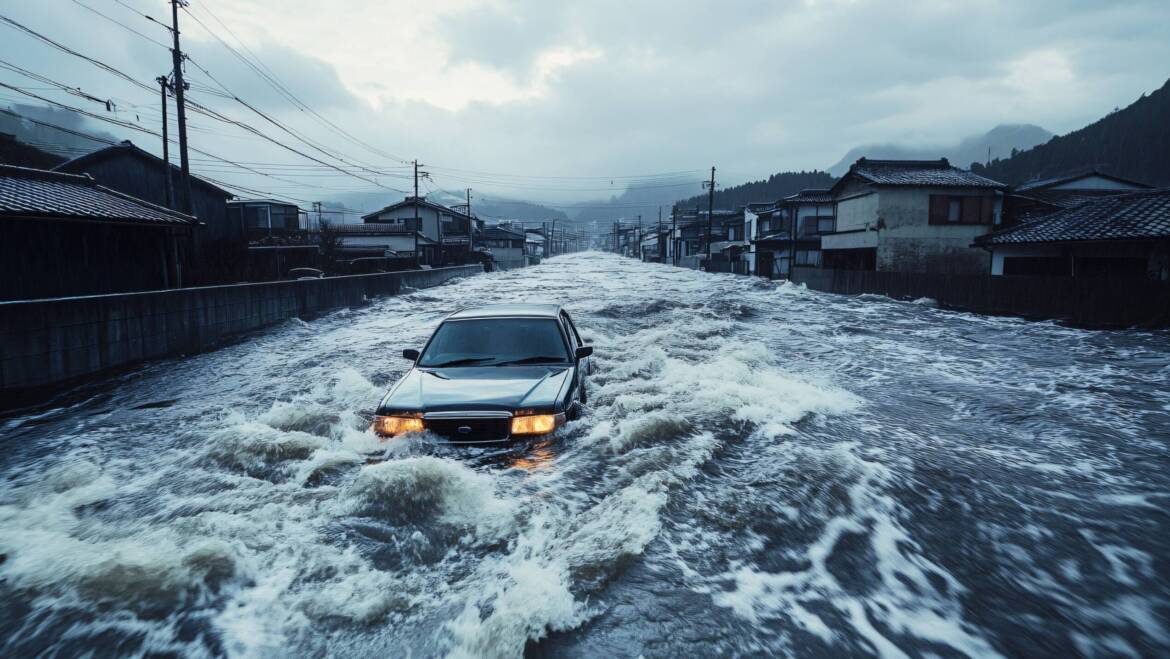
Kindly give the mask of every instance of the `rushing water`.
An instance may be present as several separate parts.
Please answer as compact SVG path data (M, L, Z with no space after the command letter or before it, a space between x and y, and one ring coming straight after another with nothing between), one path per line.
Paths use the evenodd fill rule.
M1170 334L1095 331L937 310L929 304L827 295L752 278L713 275L588 252L554 259L537 268L480 276L265 331L208 354L161 362L75 393L67 403L0 420L0 653L5 656L164 653L198 656L666 656L782 654L800 656L1156 655L1170 652ZM456 308L485 302L538 300L565 303L596 353L588 413L550 440L509 451L453 450L425 437L382 444L365 429L380 396L407 367L400 349L419 346L441 318Z

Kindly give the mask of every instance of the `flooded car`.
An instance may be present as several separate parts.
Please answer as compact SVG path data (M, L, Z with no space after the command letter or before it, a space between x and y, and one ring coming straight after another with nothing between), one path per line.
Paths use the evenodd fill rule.
M379 405L372 429L383 438L426 430L457 443L498 443L552 433L569 419L578 417L586 400L585 381L593 348L584 344L568 313L556 304L499 304L461 310L445 318L421 350L404 349L403 356L415 364L389 391Z

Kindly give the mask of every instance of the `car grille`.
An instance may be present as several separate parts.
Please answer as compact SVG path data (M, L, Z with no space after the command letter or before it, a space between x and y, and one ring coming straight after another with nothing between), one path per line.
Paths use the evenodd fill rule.
M504 440L510 436L511 418L479 418L467 417L465 418L445 418L439 419L429 418L424 420L424 424L427 430L444 437L451 441L462 442L483 442ZM467 431L460 431L463 427Z

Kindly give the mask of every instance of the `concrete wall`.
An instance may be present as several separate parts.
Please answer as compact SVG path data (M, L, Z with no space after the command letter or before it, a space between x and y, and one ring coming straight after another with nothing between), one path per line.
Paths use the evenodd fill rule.
M396 294L404 286L423 288L439 285L451 279L482 273L481 265L338 277L315 280L272 282L0 303L0 409L38 398L68 382L159 358L205 351L233 335L258 329L294 317L309 317L336 308L363 304L368 298Z
M415 237L411 234L356 235L349 235L341 234L341 249L389 249L402 254L410 255L414 253L415 247Z
M852 231L869 228L875 225L878 219L879 207L879 198L877 193L872 193L840 200L837 206L837 218L836 231Z
M493 261L498 269L502 271L523 268L528 266L529 260L527 256L522 253L522 250L509 250L511 251L520 252L520 256L513 256L502 259L499 255L493 254Z
M815 290L843 294L879 294L900 299L931 298L941 307L998 315L1011 315L1040 319L1061 319L1077 325L1093 327L1170 326L1170 283L1139 278L1007 276L839 270L796 267L791 281L802 283Z
M935 195L976 196L995 197L995 216L999 217L1001 200L993 191L950 188L891 188L880 190L878 212L884 224L879 236L877 254L877 269L881 271L986 274L990 273L990 256L983 249L970 247L976 237L994 230L995 226L981 225L929 225L930 196Z

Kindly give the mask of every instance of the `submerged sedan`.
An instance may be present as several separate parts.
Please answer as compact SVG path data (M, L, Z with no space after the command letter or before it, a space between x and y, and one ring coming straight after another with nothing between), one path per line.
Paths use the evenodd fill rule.
M379 404L373 430L384 437L426 430L458 443L490 443L551 433L568 419L577 417L586 401L585 380L593 347L585 346L568 313L556 304L500 304L462 310L447 317L434 332L422 350L404 349L403 356L415 364L391 389Z

